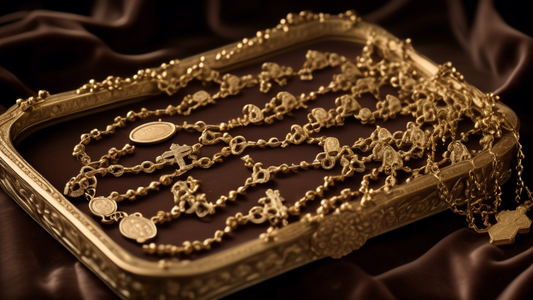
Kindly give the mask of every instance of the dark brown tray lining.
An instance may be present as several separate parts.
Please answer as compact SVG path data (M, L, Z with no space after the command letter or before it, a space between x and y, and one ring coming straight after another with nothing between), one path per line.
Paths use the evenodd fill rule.
M68 180L79 173L81 165L71 154L74 145L78 143L80 135L88 132L94 128L103 129L118 115L123 116L130 110L138 111L143 107L150 109L164 108L170 104L178 105L185 96L202 89L214 95L220 87L215 84L202 85L198 82L194 82L170 97L165 94L95 114L60 123L33 133L16 147L19 153L60 192ZM224 228L226 218L238 212L247 213L250 208L256 205L259 198L264 197L267 189L279 189L282 196L289 204L302 197L307 190L314 189L323 182L324 176L340 174L340 167L329 171L312 169L294 174L277 174L274 181L248 189L246 195L238 197L236 203L229 203L225 209L217 209L217 213L201 220L195 215L183 215L169 224L158 227L158 236L149 242L179 244L186 240L203 240L213 236L215 231ZM251 172L240 158L248 154L257 162L262 162L265 166L295 163L302 161L312 162L317 154L323 150L320 146L303 144L284 148L248 149L239 157L231 156L207 169L193 169L183 176L183 181L188 175L201 180L200 193L206 193L207 201L213 201L242 185ZM279 87L276 83L267 94L260 93L258 86L244 90L238 95L218 100L217 104L200 108L188 116L163 117L162 120L180 124L184 121L191 123L201 120L209 124L217 124L242 115L242 106L251 103L261 107L280 91L288 91L296 96L318 90L320 85L327 85L335 74L340 72L340 68L328 68L314 72L314 79L308 83L293 77L285 87ZM258 126L251 124L245 128L236 128L229 132L232 136L243 135L249 140L276 138L283 140L293 124L307 124L307 115L313 107L335 108L334 100L346 91L321 95L305 110L301 109L273 124ZM352 59L359 55L362 48L349 42L333 42L329 41L303 47L278 55L267 60L299 70L305 61L305 53L310 49L326 52L335 52ZM400 117L385 123L379 122L372 125L361 125L359 121L352 118L347 119L344 127L324 129L314 136L329 135L337 136L342 145L351 145L360 137L368 137L378 125L386 127L392 132L405 129L405 125L410 118ZM174 172L174 167L167 167L152 174L127 175L117 178L109 175L103 178L98 177L97 196L106 196L113 190L123 193L128 189L148 185L150 181L158 179L160 175ZM168 150L171 143L193 145L201 134L182 131L169 140L159 144L150 146L136 145L135 153L122 158L119 163L129 167L146 160L154 161L157 156ZM131 202L126 200L118 204L119 209L131 213L139 211L146 217L151 217L160 210L169 211L173 204L171 189L167 187ZM92 159L96 160L112 147L121 148L129 142L128 135L132 129L156 118L126 123L126 127L109 136L105 136L99 141L92 141L86 149ZM240 228L229 237L225 236L222 243L214 245L213 249L192 255L183 259L193 259L212 254L256 238L268 228L268 224L249 224ZM87 214L115 241L126 250L135 255L150 260L157 260L162 257L145 255L139 244L121 236L117 224L104 225L90 214L86 201L82 197L71 200L81 211ZM341 189L349 187L354 190L359 188L362 176L355 175L326 193L326 198L338 194ZM261 73L261 63L255 63L230 72L235 75L256 74ZM201 156L210 156L221 149L223 144L202 147ZM359 101L365 107L375 110L375 101L368 94ZM314 213L320 201L314 201L302 213ZM383 89L382 93L395 93L392 89ZM367 170L378 165L367 163ZM291 218L291 222L296 222L297 218Z

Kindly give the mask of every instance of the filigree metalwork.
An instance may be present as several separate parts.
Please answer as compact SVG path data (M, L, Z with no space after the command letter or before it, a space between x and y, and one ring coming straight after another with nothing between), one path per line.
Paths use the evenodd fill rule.
M117 201L146 196L148 191L157 191L161 185L169 185L178 177L195 168L208 168L217 163L223 163L225 156L239 155L248 147L273 148L305 143L322 145L324 151L319 153L313 162L265 168L261 162L254 163L249 156L244 160L252 169L252 175L237 189L209 204L204 197L189 195L169 212L162 212L151 218L156 225L179 217L177 210L202 217L231 201L251 187L271 181L279 170L286 172L310 165L331 171L339 161L343 168L340 175L326 177L324 184L315 188L320 198L332 185L367 169L365 163L376 162L382 164L365 175L358 192L351 193L347 201L360 196L363 205L367 205L379 193L388 192L398 184L398 172L409 174L408 181L417 178L422 173L432 173L438 180L441 166L471 159L471 153L464 144L475 135L481 135L480 144L484 150L492 151L493 142L502 137L502 130L515 131L501 126L503 115L494 109L494 102L497 98L492 94L481 96L467 86L461 74L450 64L443 65L433 77L420 76L409 59L399 61L390 54L398 50L396 44L389 43L380 51L377 40L372 38L367 41L361 55L352 60L334 53L309 50L302 68L296 72L290 68L271 63L263 64L263 71L256 77L252 75L238 76L228 73L222 75L215 71L204 60L187 71L188 77L180 79L180 87L192 80L212 80L220 85L220 90L212 96L203 90L187 96L179 107L156 110L131 111L124 117L118 117L104 130L95 129L83 135L80 143L74 148L74 156L85 165L80 173L68 183L65 191L67 195L79 194L74 188L87 186L84 196L89 199L95 196L96 182L94 175L104 176L109 173L119 177L125 173L151 173L154 168L177 164L179 168L173 173L164 175L146 187L130 190L122 195L115 191L107 198ZM148 161L130 168L118 164L118 157L108 166L107 159L93 162L86 154L85 147L90 141L114 133L115 128L124 126L124 122L132 122L154 116L179 114L188 115L197 107L216 103L214 99L230 97L259 84L260 92L269 92L271 79L282 85L286 84L286 77L298 75L301 80L312 80L312 72L326 68L340 68L341 73L334 75L330 84L298 97L282 90L262 109L251 103L242 108L243 117L213 125L200 120L193 125L175 125L175 131L187 130L201 132L199 142L193 146L173 144L170 150L155 158L155 163ZM306 103L324 94L339 91L350 91L335 100L336 108L327 110L322 107L314 107L307 116L308 124L294 124L283 142L274 137L267 140L248 141L242 136L232 137L229 132L236 127L274 123L293 111L307 107ZM470 227L477 229L475 215L482 215L484 227L491 227L488 216L496 213L501 202L497 176L487 175L488 183L476 181L476 176L470 174L471 179L465 191L467 207L463 209L448 196L443 182L439 184L443 197L454 211L466 215ZM313 137L324 128L344 126L346 118L356 118L363 124L393 119L398 115L411 115L415 121L407 123L407 130L392 133L378 125L369 138L361 138L351 146L340 144L338 139L330 136ZM228 219L226 228L205 241L186 242L181 246L161 245L159 251L153 245L143 246L148 253L179 255L209 249L212 243L249 221L263 223L266 218L261 208L257 207L247 215L240 213ZM327 215L342 205L340 202L321 203L317 216ZM356 100L369 93L377 101L375 110L364 108ZM227 144L211 158L201 155L203 146L212 146L220 143ZM475 124L473 129L457 135L458 123L465 118L470 118ZM299 215L301 207L316 197L306 197L297 202L299 206L284 208L293 215ZM427 165L413 169L406 164L409 160L427 158ZM479 196L495 186L496 201L490 204L487 195L481 197L486 201L477 200ZM399 97L389 94L382 98L381 88L388 85L397 88ZM436 163L436 149L441 144L448 147L441 160ZM386 176L383 186L371 188L371 181L377 181L380 176ZM125 221L126 214L118 211L112 219ZM404 56L410 45L408 41L400 43ZM87 165L101 166L89 172L84 171ZM275 228L269 228L268 235L275 236ZM493 169L500 169L494 162ZM191 208L185 209L185 202ZM476 97L477 101L467 101Z
M374 219L370 220L368 215L362 213L360 209L358 211L349 205L344 205L333 213L331 217L322 221L316 232L314 233L312 241L312 250L317 254L321 256L329 256L333 258L339 258L346 255L355 250L359 249L366 241L371 233L372 226L368 225L372 222L379 221Z

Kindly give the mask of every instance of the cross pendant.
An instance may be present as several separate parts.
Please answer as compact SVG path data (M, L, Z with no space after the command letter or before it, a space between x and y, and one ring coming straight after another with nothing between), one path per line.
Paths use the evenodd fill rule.
M184 159L185 156L191 153L191 147L187 145L172 144L170 148L174 155L174 157L176 161L180 168L180 169L184 169L186 166Z
M522 206L518 206L516 210L507 210L499 212L496 216L497 223L488 230L490 238L490 243L496 245L508 245L513 244L517 233L524 234L528 233L532 222L526 215L527 209Z

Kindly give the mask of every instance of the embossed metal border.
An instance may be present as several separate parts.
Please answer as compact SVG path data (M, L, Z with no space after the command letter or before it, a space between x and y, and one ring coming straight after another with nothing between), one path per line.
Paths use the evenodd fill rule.
M48 124L124 103L131 100L161 93L161 81L153 80L165 72L170 77L178 77L195 64L204 61L212 68L221 70L297 44L322 39L346 40L363 45L370 36L375 36L378 46L390 51L391 45L400 41L379 27L362 22L355 14L349 12L335 16L305 12L298 14L290 14L275 27L258 33L255 37L186 59L178 63L175 61L153 69L143 70L129 79L111 77L104 83L91 82L78 90L20 102L0 116L0 185L22 208L122 298L139 299L155 299L163 295L167 299L183 299L220 297L325 256L341 256L359 247L369 238L444 210L447 206L436 197L435 188L438 180L432 176L426 176L395 188L389 194L375 197L376 206L361 217L356 211L346 211L328 216L317 226L298 221L278 231L278 241L266 243L258 239L220 253L188 263L160 264L132 256L113 241L71 203L17 153L14 144L25 136L29 131ZM375 224L370 231L356 241L349 239L354 234L349 232L333 241L327 232L353 218L366 218ZM403 60L405 54L412 60L420 73L430 77L439 70L435 64L410 49L404 54L399 48L397 53L390 53ZM494 146L493 153L504 162L504 168L509 165L516 142L509 132ZM473 164L469 162L461 162L442 170L441 178L448 183L454 183L466 177ZM482 174L489 172L493 156L483 152L472 160L476 171ZM497 104L513 127L519 126L516 115L505 105ZM335 253L319 251L313 246L322 242L333 243L341 250ZM474 88L474 93L482 93Z

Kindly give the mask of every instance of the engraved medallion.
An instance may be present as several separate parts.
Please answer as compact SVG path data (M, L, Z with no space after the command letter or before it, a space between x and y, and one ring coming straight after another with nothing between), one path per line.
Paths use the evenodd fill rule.
M116 212L117 208L117 206L116 202L108 198L104 197L96 197L92 199L91 199L89 203L89 208L93 214L100 217L109 216Z
M488 231L490 238L490 243L494 245L508 245L513 244L517 234L524 234L528 233L532 222L526 215L527 209L522 206L518 206L516 210L507 210L499 212L496 216L498 222L489 229Z
M152 221L148 219L143 217L141 213L136 213L126 216L120 223L119 228L122 235L128 238L136 240L139 243L143 243L147 240L155 237L157 233L157 229L155 225Z
M158 121L156 122L152 122L141 125L132 130L129 137L131 141L136 143L143 144L153 144L161 142L166 140L173 136L176 132L176 128L174 124L169 122L164 122Z

